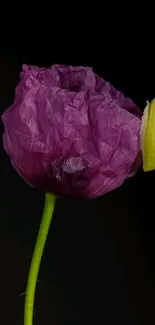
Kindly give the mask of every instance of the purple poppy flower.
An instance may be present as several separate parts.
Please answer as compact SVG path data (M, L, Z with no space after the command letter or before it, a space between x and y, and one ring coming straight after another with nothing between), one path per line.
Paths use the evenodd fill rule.
M4 140L4 147L10 158L12 163L22 177L30 184L36 187L58 194L72 195L87 198L95 198L116 188L122 184L126 178L132 176L137 170L141 162L140 137L141 119L141 112L131 100L115 89L108 83L94 73L90 67L75 67L59 65L54 65L49 69L23 65L20 82L17 86L13 105L6 110L2 117L5 127Z

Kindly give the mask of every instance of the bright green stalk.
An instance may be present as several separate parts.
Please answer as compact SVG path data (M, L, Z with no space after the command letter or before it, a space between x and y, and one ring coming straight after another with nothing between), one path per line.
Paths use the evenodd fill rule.
M41 222L39 231L34 251L30 268L26 292L25 306L24 317L24 325L32 325L33 323L33 311L35 292L38 274L39 269L41 260L49 229L52 218L55 205L56 198L54 195L47 193L45 196L45 204Z

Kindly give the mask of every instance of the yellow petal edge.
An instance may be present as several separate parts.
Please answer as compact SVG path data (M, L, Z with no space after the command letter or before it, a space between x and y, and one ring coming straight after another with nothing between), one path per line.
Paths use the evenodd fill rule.
M144 113L142 123L142 146L143 164L143 169L145 172L154 170L155 168L155 99L154 99L149 103L147 103L147 105L144 111Z

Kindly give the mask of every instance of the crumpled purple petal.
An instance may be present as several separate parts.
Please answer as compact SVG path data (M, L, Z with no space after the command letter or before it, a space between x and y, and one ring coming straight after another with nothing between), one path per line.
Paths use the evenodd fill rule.
M108 83L94 73L90 67L75 67L59 65L54 65L49 69L23 65L20 82L16 89L14 103L4 113L2 117L5 126L4 141L4 147L10 158L12 163L22 177L30 184L34 186L56 194L92 198L100 196L120 186L126 178L132 176L137 170L141 162L140 140L141 112L131 99L125 98L123 94L115 89Z

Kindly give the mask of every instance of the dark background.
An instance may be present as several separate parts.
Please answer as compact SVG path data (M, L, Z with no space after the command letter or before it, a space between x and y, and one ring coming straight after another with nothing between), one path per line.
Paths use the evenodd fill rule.
M155 176L154 172L145 174L140 170L135 177L126 181L120 188L96 200L87 202L62 198L58 199L40 271L36 294L34 324L39 325L57 325L72 324L76 325L97 324L155 324L154 312L155 296L155 243L154 192ZM135 101L143 111L147 99L152 99L155 95L154 79L149 76L154 73L154 64L150 54L146 56L147 50L144 46L140 47L121 40L117 43L119 37L114 37L102 44L101 40L83 35L84 46L80 37L71 42L68 34L61 34L58 38L51 35L51 43L43 39L39 42L34 31L34 40L29 43L29 37L23 36L19 43L19 37L10 38L9 42L0 45L0 114L12 103L15 87L18 81L22 63L49 66L54 63L61 63L73 65L89 65L99 74ZM1 136L0 150L0 187L1 191L0 208L0 253L1 257L0 270L1 287L0 294L0 317L2 325L23 324L23 317L24 295L29 267L41 217L44 200L44 194L28 186L16 173L2 147L2 138ZM4 129L1 123L1 135Z

